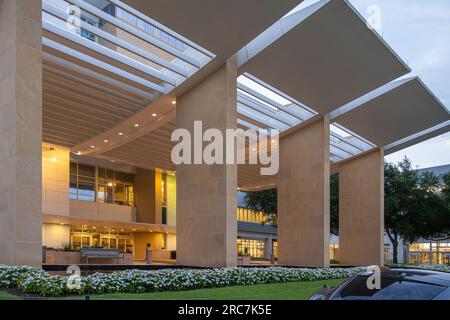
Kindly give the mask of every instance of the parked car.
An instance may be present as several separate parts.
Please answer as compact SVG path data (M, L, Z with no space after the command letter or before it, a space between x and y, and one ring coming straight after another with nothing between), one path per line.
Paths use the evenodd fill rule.
M383 268L380 273L380 289L370 289L367 283L368 278L374 274L371 272L364 272L352 277L336 288L327 288L311 296L309 300L450 300L450 273L413 269L391 269Z

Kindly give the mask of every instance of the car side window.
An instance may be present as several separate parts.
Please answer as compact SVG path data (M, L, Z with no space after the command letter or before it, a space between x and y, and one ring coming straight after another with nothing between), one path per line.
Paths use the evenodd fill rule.
M448 288L442 292L433 299L437 300L450 300L450 288Z

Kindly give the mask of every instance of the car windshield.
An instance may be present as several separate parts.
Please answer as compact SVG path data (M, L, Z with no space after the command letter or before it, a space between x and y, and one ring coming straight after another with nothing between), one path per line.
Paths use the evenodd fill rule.
M446 289L446 287L432 284L411 281L407 279L391 278L382 277L381 282L381 289L369 289L367 285L367 276L358 276L337 293L337 295L332 299L357 300L430 300Z

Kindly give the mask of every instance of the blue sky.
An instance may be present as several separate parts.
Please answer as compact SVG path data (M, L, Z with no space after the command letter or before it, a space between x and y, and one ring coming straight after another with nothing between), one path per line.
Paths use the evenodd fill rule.
M367 18L372 15L371 6L378 6L380 14L380 30L376 30L394 50L413 70L409 76L418 75L450 111L450 0L351 0L350 1L363 16ZM450 132L443 135L387 156L386 160L390 162L399 162L405 155L412 160L413 164L422 168L446 164L450 164ZM301 7L317 2L317 0L305 0Z

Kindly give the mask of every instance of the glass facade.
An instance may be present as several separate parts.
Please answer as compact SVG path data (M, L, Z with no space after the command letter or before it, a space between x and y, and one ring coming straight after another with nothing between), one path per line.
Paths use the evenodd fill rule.
M134 175L132 174L94 166L74 162L70 162L70 199L88 201L97 201L103 203L107 203L130 206L134 206L135 202L134 195ZM97 192L95 191L97 184Z
M276 240L272 242L272 251L274 258L278 258L278 243Z
M418 264L445 264L450 265L450 239L445 241L435 241L414 243L410 245L409 250L409 263Z
M70 162L70 191L69 195L70 199L80 200L87 201L96 201L95 189L96 175L94 166Z
M163 224L167 224L167 174L163 173L162 175L161 186L161 205L162 213L161 211L162 216L161 223Z
M73 226L70 231L70 245L72 250L79 250L83 247L88 247L110 249L118 249L122 252L127 253L133 253L133 235L131 230L123 229L117 229L106 227L99 227Z
M97 38L95 34L85 29L81 28L80 31L80 35L85 38L91 41L96 42L97 42ZM85 22L93 26L98 27L98 23L91 19L85 15L81 15L80 19Z
M237 207L237 221L248 222L252 223L265 224L272 224L269 215L260 211L255 211L250 209Z
M333 243L331 243L329 247L329 253L330 251L329 257L330 255L330 261L336 262L339 261L339 244Z
M238 255L241 255L248 254L253 258L264 258L264 254L265 242L264 240L246 239L237 239L237 249Z

